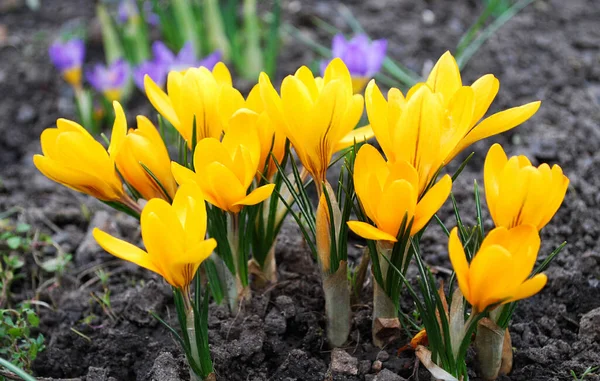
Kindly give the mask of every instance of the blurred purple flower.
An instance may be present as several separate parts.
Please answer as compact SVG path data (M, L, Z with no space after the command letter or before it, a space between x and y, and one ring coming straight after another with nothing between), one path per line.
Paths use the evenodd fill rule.
M158 86L163 87L166 81L167 73L166 67L153 61L146 61L136 67L133 72L133 78L134 82L138 88L143 92L145 88L144 83L144 78L147 73L150 77Z
M86 78L91 85L99 92L101 92L109 101L120 100L121 92L126 85L130 75L129 65L122 59L120 59L107 66L101 64L97 64L90 70L86 70Z
M79 86L81 82L81 69L85 54L85 46L83 40L75 38L65 42L59 41L55 41L49 48L49 55L52 62L55 66L62 74L65 80L73 86Z
M191 67L198 67L203 66L210 70L221 60L221 53L217 50L201 60L197 60L190 42L185 43L176 56L162 41L157 41L153 43L152 50L154 58L152 61L147 61L141 64L134 69L133 78L136 85L141 91L144 91L144 77L147 73L157 85L163 87L166 81L169 71L184 71Z
M332 41L332 58L338 57L342 59L348 68L352 77L357 80L355 84L361 87L358 91L355 85L355 92L361 91L364 84L380 70L386 55L387 45L387 40L384 39L372 41L364 34L355 35L352 39L348 40L341 34L336 34ZM321 71L324 75L324 71L329 61L321 61Z
M119 3L117 16L117 20L119 24L125 24L131 20L135 20L139 15L138 7L135 0L123 0ZM145 19L147 23L154 26L159 24L160 21L159 16L152 12L152 4L148 1L143 1L143 8Z

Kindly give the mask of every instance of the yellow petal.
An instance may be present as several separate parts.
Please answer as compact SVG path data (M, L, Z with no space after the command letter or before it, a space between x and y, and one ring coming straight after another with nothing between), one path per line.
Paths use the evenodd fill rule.
M173 108L172 102L167 94L147 75L145 75L144 80L144 84L147 96L149 100L155 109L162 115L172 124L177 127L180 124L179 119Z
M470 265L469 277L471 296L469 301L478 311L482 311L490 305L501 301L511 296L510 293L521 281L513 278L514 265L512 261L512 257L506 249L498 245L493 245L480 250L473 259Z
M305 66L303 66L298 69L294 75L294 77L298 78L304 85L308 91L310 95L312 101L315 102L319 95L319 90L316 83L315 79L310 69Z
M471 130L463 140L458 145L450 155L449 160L450 160L464 149L475 142L483 139L509 130L519 125L527 120L536 113L540 106L541 102L537 101L524 105L499 112L485 119Z
M466 135L472 126L471 122L473 115L475 104L474 94L472 89L468 86L464 86L455 92L447 107L449 111L449 115L444 129L441 135L441 155L444 159L446 165L448 162L446 158Z
M206 204L200 187L195 182L188 182L179 187L172 204L172 208L181 224L184 230L185 242L185 247L188 248L200 241L204 240L207 228L207 219Z
M465 298L472 304L473 304L470 298L469 275L469 265L467 261L463 246L458 236L458 228L454 227L450 234L448 248L449 256L458 281L459 287Z
M375 222L378 228L393 236L397 236L403 219L406 216L408 224L413 219L418 198L417 190L407 181L402 178L391 183L384 188L378 205L376 211L376 215Z
M241 200L233 204L235 205L255 205L265 200L270 197L274 189L275 184L269 184L262 186L255 189L249 194Z
M511 302L527 298L538 293L544 287L547 282L547 276L542 273L536 275L519 286L517 292L508 300L505 303Z
M353 147L354 143L359 144L365 142L375 136L373 129L370 125L365 126L357 128L351 131L338 142L333 150L335 153L349 147Z
M103 201L119 201L123 195L123 190L121 184L116 182L118 179L108 179L112 181L109 183L91 173L72 168L67 167L62 164L40 155L35 155L33 159L34 164L39 171L47 177L72 189L90 195Z
M236 213L241 210L241 206L235 204L246 197L246 190L242 185L239 180L230 169L219 163L214 162L206 166L201 176L202 180L201 188L205 191L207 200L214 205L225 211Z
M229 126L229 121L236 111L244 107L246 102L243 97L239 90L229 86L224 86L220 89L217 101L217 109L221 122L222 126ZM228 128L223 128L226 130Z
M375 80L371 80L367 86L365 93L365 102L368 116L370 123L378 142L388 158L388 159L393 160L394 158L389 156L393 149L391 138L390 129L394 127L389 125L388 116L388 103L382 94L375 82Z
M441 207L449 196L452 186L452 181L450 175L444 175L433 187L428 190L418 203L415 212L415 219L412 228L411 234L415 234L421 230Z
M171 164L171 170L178 184L182 185L186 183L186 182L190 182L197 183L197 177L195 173L189 169L173 161Z
M205 167L213 162L217 162L222 164L229 168L233 168L233 162L232 157L235 152L229 152L219 140L214 138L206 138L198 141L194 154L194 166L196 173L201 174Z
M56 123L57 129L61 131L61 132L66 131L70 131L79 132L88 137L93 139L92 135L83 127L79 124L73 121L68 120L63 118L59 118Z
M484 167L484 183L486 202L491 214L494 215L499 195L500 186L499 182L501 174L508 159L501 145L495 143L489 150L486 156Z
M443 95L444 101L447 104L458 89L462 86L462 82L460 74L460 70L454 58L448 50L440 58L433 68L426 82L433 92L440 93Z
M344 90L348 95L353 94L352 80L351 79L350 73L344 62L339 58L334 58L327 66L323 78L324 85L327 85L330 81L338 80L342 82Z
M475 81L471 86L475 96L475 109L472 118L471 125L475 125L485 114L498 93L500 84L497 78L496 78L491 74L487 74Z
M397 242L397 238L367 223L359 221L348 221L347 224L350 229L356 234L366 239L378 241L384 241Z
M148 253L153 263L159 268L166 269L174 256L184 251L185 235L181 224L175 212L167 202L159 198L155 198L148 201L142 212L140 220L142 237Z
M230 72L227 67L223 62L219 62L213 67L212 72L212 74L214 77L217 83L221 85L227 85L231 86L232 84L232 78Z
M118 239L103 231L97 228L93 228L93 236L99 246L111 254L119 258L136 264L141 267L162 275L150 260L149 254L137 247L125 241Z
M208 239L200 241L192 248L181 254L174 257L173 264L199 264L201 263L210 256L217 245L217 241L213 238Z
M42 150L43 155L51 159L56 159L60 157L62 153L56 149L56 142L58 137L61 132L58 128L47 128L41 133L40 138L40 142Z
M520 225L508 230L508 236L503 245L512 255L515 269L514 278L522 282L528 278L534 267L540 247L541 241L537 230L535 226L527 225Z
M115 118L111 135L110 146L109 144L108 151L110 156L113 157L115 156L127 133L127 122L125 114L123 109L119 102L113 101L113 106L115 114Z

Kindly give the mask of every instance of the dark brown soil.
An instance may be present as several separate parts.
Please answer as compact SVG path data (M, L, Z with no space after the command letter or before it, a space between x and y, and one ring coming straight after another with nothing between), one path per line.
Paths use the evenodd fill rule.
M14 284L13 301L38 298L53 308L40 308L41 326L48 347L35 361L32 372L39 377L72 378L87 380L187 380L182 353L167 332L146 313L152 309L174 323L174 307L169 288L155 275L103 253L88 235L96 225L135 242L138 236L135 222L44 178L32 165L31 155L39 151L38 134L60 117L74 118L69 92L47 60L47 46L62 24L76 17L88 23L94 15L92 1L45 1L37 14L21 7L0 14L0 28L7 30L0 37L0 212L19 207L10 219L26 222L48 234L66 251L74 254L74 260L59 284L38 288L50 275L38 271L29 255L27 278ZM570 369L580 375L587 366L600 365L600 33L600 3L592 0L538 0L512 20L482 48L463 73L467 83L486 73L495 73L502 85L494 107L498 109L542 99L542 108L531 120L517 130L492 140L503 143L509 154L525 154L537 162L559 163L572 181L565 203L552 222L543 231L542 258L565 239L569 243L547 272L550 281L542 293L520 303L511 328L515 357L514 372L501 380L532 381L572 379ZM372 362L379 358L385 368L407 379L414 374L414 357L408 352L397 358L395 349L407 343L405 339L380 352L370 344L370 318L369 285L365 288L362 303L355 306L351 339L345 350L359 361L359 376L343 375L329 371L330 353L324 339L323 298L317 269L294 224L288 223L276 248L280 282L265 293L256 293L251 306L237 318L231 318L224 307L211 306L209 327L211 348L219 380L373 380ZM390 55L419 73L448 48L452 48L479 12L480 1L447 1L376 0L346 2L373 38L389 38ZM316 15L343 29L344 25L334 1L285 1L284 19L327 44L326 36L315 33L311 18ZM474 215L472 192L473 178L481 182L482 162L492 139L473 145L476 154L453 188L464 214ZM288 39L281 57L280 77L315 58L308 48ZM432 225L423 244L429 264L449 267L445 237ZM90 297L102 289L93 272L100 267L111 274L109 280L114 321ZM435 13L435 23L426 26L422 15L427 8ZM453 223L448 207L440 214L450 227ZM376 380L402 380L382 371ZM142 102L141 111L152 116L150 108ZM41 254L52 257L56 249L48 248ZM89 48L98 56L101 47ZM420 380L427 379L426 373L420 372ZM94 217L85 218L88 208ZM596 374L588 380L600 380Z

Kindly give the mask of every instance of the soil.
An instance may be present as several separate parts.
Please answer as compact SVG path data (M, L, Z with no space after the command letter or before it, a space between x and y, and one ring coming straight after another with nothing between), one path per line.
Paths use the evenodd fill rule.
M62 250L73 254L73 261L59 281L36 267L31 252L27 252L26 278L13 284L12 302L37 298L51 307L39 306L40 330L46 338L46 348L34 363L31 371L40 378L88 380L176 380L188 378L181 351L165 329L146 313L152 309L174 324L174 306L170 289L157 276L105 254L89 236L95 225L134 242L140 240L135 221L44 178L32 165L31 155L39 151L39 134L59 117L76 118L69 91L48 61L47 46L65 22L75 19L93 25L94 2L79 0L43 2L39 12L32 12L16 1L0 2L0 135L0 212L14 210L7 219L31 224L37 230L50 235ZM551 223L542 232L542 258L565 240L569 243L547 271L549 284L537 295L520 303L510 329L515 353L513 372L500 380L532 381L572 379L571 369L579 376L588 366L600 365L600 30L600 3L593 0L538 0L519 14L487 42L464 70L465 83L489 72L497 75L502 85L493 108L498 109L542 99L542 108L532 119L514 131L473 145L475 155L453 188L465 215L474 216L472 183L475 178L481 184L483 159L492 141L502 142L509 154L525 154L537 162L559 163L572 182L563 205ZM381 351L370 345L370 284L366 285L360 302L354 306L352 333L345 351L357 360L358 375L344 374L330 369L331 352L324 341L324 303L318 270L293 223L288 222L281 234L277 249L279 283L264 292L255 292L253 302L241 315L231 318L224 307L210 305L209 338L219 380L377 380L428 379L426 371L415 372L415 357L408 351L397 357L395 350L409 340L403 337ZM480 11L480 1L447 1L375 0L345 2L372 37L389 39L389 54L417 72L427 71L433 61L456 43ZM315 15L346 31L335 1L284 1L284 19L325 44L328 36L316 32L311 21ZM316 58L310 49L288 38L280 58L279 77ZM423 244L428 264L449 268L445 238L438 227L431 226ZM103 290L94 273L99 268L109 273L112 319L90 295ZM56 255L56 247L46 247L35 255L46 259ZM448 206L439 213L448 226L454 225ZM143 114L154 115L141 97L135 103ZM100 56L100 45L89 46L92 55ZM353 248L350 259L356 260L357 249ZM594 373L587 380L600 380Z

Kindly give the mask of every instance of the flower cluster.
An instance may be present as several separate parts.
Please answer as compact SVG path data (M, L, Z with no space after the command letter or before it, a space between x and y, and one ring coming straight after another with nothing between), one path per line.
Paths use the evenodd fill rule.
M541 102L533 102L484 117L499 90L499 81L489 73L470 85L463 85L458 66L450 53L443 54L426 80L404 93L392 87L385 98L374 79L367 85L364 97L359 92L382 64L386 41L369 42L360 36L348 42L338 35L334 41L334 59L324 65L322 77L317 77L305 66L283 79L279 93L264 72L246 98L234 87L229 69L215 55L202 62L196 61L191 45L186 45L176 56L159 42L153 46L155 61L143 63L134 77L156 110L181 135L178 160L172 160L162 135L147 117L137 116L137 128L128 130L125 112L118 101L113 102L115 118L107 149L77 123L62 119L41 134L42 155L34 155L35 166L49 178L138 217L145 250L95 229L94 236L101 246L114 255L157 273L173 286L182 330L187 339L181 339L193 372L206 378L212 369L205 332L193 323L208 305L200 296L200 265L210 280L215 301L226 299L235 314L251 294L249 271L274 281L274 243L287 211L296 219L320 267L324 290L328 340L332 346L342 346L349 337L351 308L347 242L349 230L367 240L373 278L373 341L384 346L395 323L399 329L400 290L404 284L416 296L405 276L412 259L420 266L425 304L416 299L424 328L419 337L430 336L432 352L414 343L419 357L429 352L426 364L459 379L466 372L464 357L473 332L485 318L505 329L515 302L541 291L547 279L540 269L534 270L541 241L539 233L560 207L569 183L558 165L534 167L525 156L507 158L501 146L492 145L484 165L486 201L496 227L485 236L480 215L478 225L471 230L462 225L456 205L457 227L450 230L448 249L459 291L453 292L450 312L442 287L439 291L421 256L420 241L428 225L451 194L454 178L445 172L447 165L472 143L515 127L534 115ZM485 361L500 364L492 345L475 343L488 379L499 375ZM337 186L330 184L328 170L337 152L344 161ZM309 182L314 182L318 200L314 206L306 189ZM102 89L108 99L119 99L114 85ZM365 108L369 125L358 127ZM99 67L94 75L112 77L107 71ZM352 60L358 55L371 58L369 62ZM468 303L471 312L465 315L463 297ZM367 143L374 136L381 149ZM108 83L119 78L108 78L98 82Z

